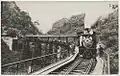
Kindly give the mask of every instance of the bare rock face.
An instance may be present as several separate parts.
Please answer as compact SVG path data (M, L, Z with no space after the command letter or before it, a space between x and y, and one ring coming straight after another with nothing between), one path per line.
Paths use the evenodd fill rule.
M53 26L51 30L47 32L49 33L47 34L76 34L76 32L78 32L83 31L84 25L84 20L85 14L84 13L79 15L74 15L68 19L67 18L63 18L59 20L54 23L53 22Z
M64 24L65 23L69 22L68 21L68 19L67 18L63 18L59 20L54 23L53 24L52 29L56 29L62 27Z

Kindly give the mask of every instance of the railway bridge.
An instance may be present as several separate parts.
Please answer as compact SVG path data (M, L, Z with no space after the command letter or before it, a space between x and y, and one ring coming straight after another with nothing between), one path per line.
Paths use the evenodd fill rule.
M79 50L77 46L79 40L77 35L26 35L24 38L22 37L18 39L18 40L22 42L21 46L18 46L20 50L22 53L22 57L20 61L18 61L2 65L1 73L4 74L18 74L16 75L23 74L32 74L36 75L43 74L62 74L66 75L70 74L74 75L85 74L109 74L109 55L105 52L104 51L103 57L96 57L97 61L96 60L92 58L93 59L85 59L80 57L79 54Z

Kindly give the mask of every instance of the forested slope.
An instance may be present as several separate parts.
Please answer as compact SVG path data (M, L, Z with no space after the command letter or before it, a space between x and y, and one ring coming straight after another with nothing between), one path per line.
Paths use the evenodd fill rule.
M2 32L1 30L1 35L8 35L12 37L16 37L15 36L19 37L23 36L23 37L28 34L34 34L32 35L38 34L42 34L34 24L34 22L32 22L31 18L27 12L23 11L18 7L14 1L2 1L1 4L1 28ZM2 38L1 40L1 58L2 56L1 60L2 64L13 62L19 60L20 56L21 56L21 52L10 50L8 46L3 40Z
M35 27L32 21L31 20L31 16L30 18L29 13L26 12L21 10L16 4L16 3L12 1L10 2L4 1L6 2L2 1L4 2L1 2L1 22L2 34L5 33L8 35L13 36L11 35L15 36L14 35L16 36L17 34L17 36L29 34L41 34L41 32L39 32L39 31L36 27L36 25Z
M97 33L97 34L101 35L100 39L102 42L103 43L104 43L106 47L104 48L108 49L108 48L111 50L105 50L109 53L110 57L110 61L111 73L118 73L118 67L119 69L118 60L118 52L119 54L118 45L118 32L119 34L118 30L118 26L119 28L118 23L118 9L115 9L114 12L110 13L109 14L107 17L102 17L102 16L98 18L98 19L92 26L92 28L95 28Z

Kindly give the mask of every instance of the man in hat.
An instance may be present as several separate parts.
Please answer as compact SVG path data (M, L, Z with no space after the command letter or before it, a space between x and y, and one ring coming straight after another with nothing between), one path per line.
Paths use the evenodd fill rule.
M84 34L87 35L89 34L89 28L85 28L84 30Z

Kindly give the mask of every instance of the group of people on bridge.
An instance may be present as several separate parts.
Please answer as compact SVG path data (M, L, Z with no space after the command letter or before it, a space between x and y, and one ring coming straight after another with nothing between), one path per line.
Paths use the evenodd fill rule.
M77 45L75 41L74 41L70 43L71 42L66 42L64 39L64 41L59 39L49 40L49 42L56 44L56 48L57 46L56 50L58 54L56 54L57 58L57 61L59 61L64 58L62 57L65 55L67 55L68 58L69 56L74 54L77 53L81 52L83 50L80 50L80 46L81 48L83 44L82 42L84 41L85 37L81 35L79 38L79 42ZM96 45L96 47L95 47L97 50L97 55L99 55L101 57L103 53L103 48L101 44L102 43L98 43L98 45L95 41ZM84 35L88 35L89 34L93 36L89 39L93 40L97 41L94 39L96 38L95 36L95 32L92 30L88 31L90 30L86 29L84 31ZM61 51L63 51L62 48L64 47L65 49L64 50L65 52L67 49L68 54L65 54L63 56ZM69 51L69 49L70 49L70 50Z

